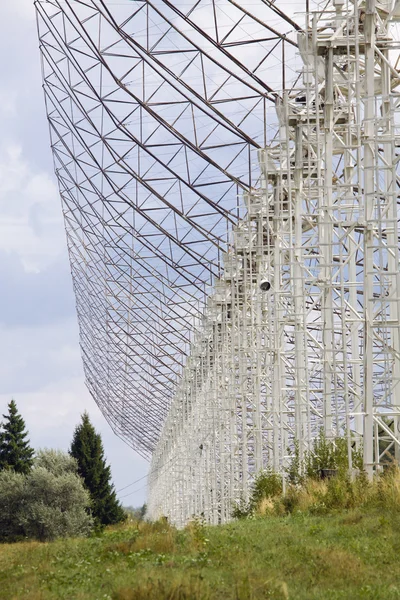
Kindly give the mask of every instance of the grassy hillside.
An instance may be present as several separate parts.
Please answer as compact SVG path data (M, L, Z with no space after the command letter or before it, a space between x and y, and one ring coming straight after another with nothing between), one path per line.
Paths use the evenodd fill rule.
M42 544L36 542L0 545L0 599L46 600L50 599L87 600L206 600L210 599L243 600L280 599L364 599L383 600L400 599L400 514L386 512L370 511L352 511L323 516L274 516L238 521L222 527L207 528L194 524L182 531L177 531L165 524L132 523L106 530L99 538L78 539Z

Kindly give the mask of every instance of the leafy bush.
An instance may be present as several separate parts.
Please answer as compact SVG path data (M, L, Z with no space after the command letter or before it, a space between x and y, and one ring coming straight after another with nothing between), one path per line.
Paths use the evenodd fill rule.
M145 502L142 506L138 507L129 506L125 506L123 507L125 512L130 519L137 521L143 521L145 518L147 510L147 505Z
M271 498L282 494L282 476L274 472L270 469L267 470L260 472L257 476L253 485L250 503L252 508L256 507L263 498Z
M293 449L289 448L288 453L290 457L289 465L286 469L286 473L289 483L294 484L300 484L303 478L303 473L302 462L300 456L300 449L298 440L295 440L294 444Z
M285 491L274 496L265 496L251 509L252 498L247 506L247 512L233 514L236 518L256 514L264 516L273 515L279 516L285 514L300 513L316 515L322 515L344 510L358 508L373 508L380 509L385 512L400 512L400 468L393 467L369 481L363 471L353 479L348 476L339 474L329 479L302 478L302 484L289 484Z
M21 538L25 536L24 530L19 521L19 515L23 512L26 495L26 476L11 470L0 471L0 541L7 541Z
M353 465L358 471L356 476L348 472L348 438L342 437L328 440L322 430L315 441L312 451L305 453L303 461L300 457L299 445L295 444L291 454L291 461L286 472L288 485L283 493L282 476L270 470L264 471L257 476L248 502L242 500L235 505L232 515L235 518L243 518L254 514L265 515L279 515L299 512L314 514L324 514L338 510L369 506L392 511L400 511L400 469L396 467L389 468L370 482L362 468L362 449L353 449ZM333 476L321 480L321 472L325 469L330 469Z
M348 478L336 476L329 479L319 480L312 478L305 478L301 486L289 486L289 487L282 501L287 513L293 513L298 512L319 515L325 514L334 510L351 508L354 504L353 484Z
M327 481L311 479L305 479L302 484L299 486L290 485L282 499L282 503L286 513L308 512L314 514L324 514L326 511L326 498L328 485Z
M247 503L243 497L233 506L232 517L236 519L244 518L257 511L261 502L266 499L273 498L282 494L282 476L269 469L260 472L256 477L252 487L249 501Z
M24 512L20 517L27 536L41 540L47 540L59 537L86 535L91 531L93 520L87 510L90 505L90 494L84 487L80 478L75 474L66 472L57 476L42 467L36 467L27 478L27 486L28 498Z
M238 501L234 503L232 510L232 518L237 519L242 519L248 517L251 513L252 512L250 503L249 502L244 499L246 498L241 497Z
M294 442L294 448L288 451L291 458L289 465L286 470L286 474L290 483L295 484L301 484L305 477L319 479L323 470L332 470L343 476L347 474L349 466L348 461L348 440L346 436L340 436L330 439L327 438L325 432L321 429L320 433L314 441L312 450L305 452L303 460L301 460L299 446L298 442ZM362 471L363 469L363 455L362 448L358 448L358 450L352 442L352 462L353 468Z
M88 510L90 506L90 496L81 479L72 471L73 463L70 458L51 451L41 451L32 471L28 474L24 475L10 471L0 471L0 541L14 541L25 538L33 538L41 541L52 540L59 537L76 536L81 536L89 534L93 527L93 519ZM45 468L39 464L47 464L49 469Z
M71 455L60 450L48 449L39 449L33 463L37 467L41 467L52 473L53 475L58 476L67 473L78 474L78 463Z

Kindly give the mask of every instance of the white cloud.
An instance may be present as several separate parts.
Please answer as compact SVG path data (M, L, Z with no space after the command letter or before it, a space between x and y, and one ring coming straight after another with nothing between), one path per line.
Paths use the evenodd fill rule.
M35 172L23 154L21 145L11 143L6 147L0 147L0 250L16 253L21 259L27 271L39 271L55 261L59 256L65 252L65 241L58 190L52 178L45 172Z

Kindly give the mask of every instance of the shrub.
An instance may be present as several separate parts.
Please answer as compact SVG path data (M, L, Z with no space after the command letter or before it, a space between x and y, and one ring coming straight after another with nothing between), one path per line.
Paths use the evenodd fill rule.
M293 449L288 448L288 452L290 459L289 465L285 470L289 483L294 484L298 484L302 482L303 478L303 467L302 462L300 456L300 449L298 440L295 439Z
M67 473L78 474L78 463L71 455L60 450L48 449L39 449L33 463L37 467L41 467L52 473L53 475L58 476Z
M282 476L276 473L272 469L268 469L260 472L256 477L254 481L248 502L242 497L234 506L232 512L232 517L236 519L246 518L247 517L255 512L263 512L263 509L260 505L265 499L274 498L282 494ZM265 504L265 511L267 505Z
M252 498L248 504L248 511L236 516L247 516L251 514L256 514L264 516L297 513L306 513L319 515L331 513L338 510L344 510L358 508L366 508L379 509L383 511L400 512L400 467L394 467L377 476L370 482L363 471L353 480L346 474L339 474L329 479L303 478L301 485L289 484L284 494L278 492L275 496L265 495L255 504ZM254 508L249 508L253 501Z
M25 533L17 515L19 515L23 512L26 493L26 476L11 470L4 470L0 472L0 541L14 540L25 537Z
M394 512L400 511L400 470L398 466L392 466L377 478L375 479L373 492L368 499L369 503L373 503L378 506Z
M128 518L129 518L136 521L143 521L145 518L147 510L147 505L146 503L139 507L131 507L133 506L123 507L123 508Z
M373 507L393 511L400 511L400 469L396 465L389 468L370 482L362 468L362 449L353 449L353 466L360 469L356 477L351 476L348 470L348 439L344 437L328 440L322 430L314 444L313 450L305 454L304 461L300 459L299 445L295 444L291 454L291 461L286 471L288 484L283 493L281 475L269 470L262 472L256 477L248 503L242 500L235 506L232 514L233 518L243 518L253 514L266 515L279 515L299 512L315 514L323 514L337 510L366 507ZM321 469L331 469L335 475L321 481Z
M87 535L93 529L93 519L88 510L90 506L90 496L82 481L74 472L68 471L72 466L67 459L52 451L42 451L32 471L26 475L19 474L12 471L0 471L0 541L14 541L24 538L33 538L41 541L52 540L58 537L77 536ZM38 464L47 464L60 474L58 475ZM57 461L65 467L64 471L58 469L55 465Z
M237 519L242 519L248 517L251 513L252 512L251 508L250 503L246 501L242 496L236 503L234 503L232 511L232 518Z
M261 500L268 498L272 498L282 494L282 476L269 469L265 471L262 471L257 475L253 485L250 502L251 509L256 508L259 504Z
M284 516L288 512L284 504L284 500L287 496L279 495L281 496L263 498L259 503L255 510L255 514L262 516L273 516L271 515L280 516Z
M327 438L325 432L321 429L318 437L314 440L312 450L306 451L302 460L300 454L299 442L295 441L293 448L288 450L290 461L288 466L285 470L289 483L296 484L302 484L304 477L319 479L323 470L334 470L344 477L348 472L348 440L346 436L340 436L330 439ZM363 471L363 453L362 448L356 448L352 441L352 465L354 469Z
M309 512L315 514L323 514L326 510L327 482L321 480L305 479L303 485L299 486L289 486L283 499L283 504L287 513L302 512Z
M347 473L348 469L348 442L346 437L337 437L333 439L328 439L322 429L319 435L314 441L313 449L305 453L304 466L304 471L307 477L319 478L322 470L326 469L335 470L341 473Z
M25 509L20 518L27 537L37 539L41 541L54 539L58 537L80 536L89 534L93 524L93 520L87 510L90 505L90 494L84 487L82 480L76 475L72 473L64 473L57 476L42 467L37 467L27 476L26 489L28 495Z

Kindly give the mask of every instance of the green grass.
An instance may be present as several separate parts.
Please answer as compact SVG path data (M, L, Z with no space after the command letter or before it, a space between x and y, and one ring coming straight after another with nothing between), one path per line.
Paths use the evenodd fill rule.
M133 523L106 530L99 538L74 539L49 543L30 542L0 545L0 599L46 600L50 599L89 600L202 600L215 599L238 600L281 599L310 600L359 599L388 600L400 598L400 514L358 510L323 516L300 515L280 517L268 517L239 521L220 527L202 527L195 524L179 532L164 523L150 524Z

